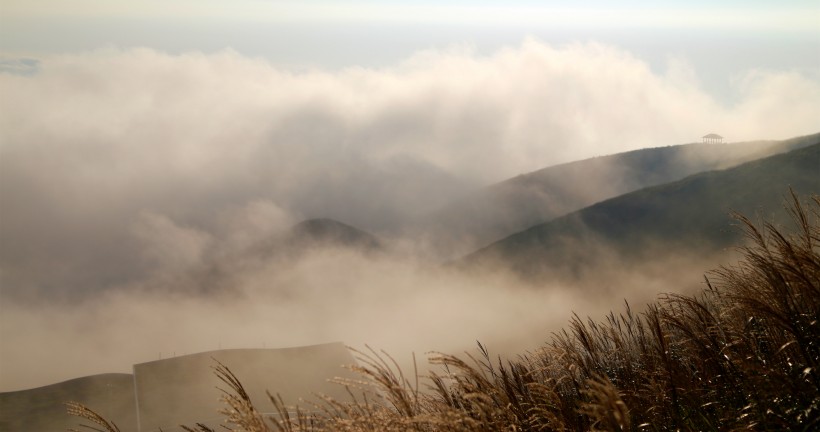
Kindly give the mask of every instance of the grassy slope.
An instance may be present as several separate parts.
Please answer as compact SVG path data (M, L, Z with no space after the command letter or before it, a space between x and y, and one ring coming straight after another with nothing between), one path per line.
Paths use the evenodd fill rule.
M753 215L760 213L765 216L777 214L789 187L802 194L817 193L820 189L820 142L811 146L747 163L734 168L697 174L676 182L643 189L605 201L510 236L466 257L465 262L478 262L490 258L500 258L524 274L538 273L542 270L587 262L594 265L597 257L592 253L601 245L622 258L643 259L654 256L659 250L676 251L703 249L710 252L733 245L740 240L740 233L731 226L733 222L727 215L732 211Z
M665 296L638 314L627 306L620 313L612 312L602 321L573 319L566 330L552 334L540 349L509 361L497 360L480 344L478 355L469 358L433 353L430 362L441 367L440 374L407 378L386 353L359 353L361 381L350 383L351 393L365 392L351 403L325 399L308 411L297 411L275 400L272 404L279 416L265 420L237 377L223 367L216 374L231 388L226 422L235 430L259 432L382 431L462 431L466 432L568 430L629 431L818 430L820 423L820 251L820 196L806 204L790 203L795 230L782 231L772 225L756 226L744 220L749 246L742 249L740 267L724 268L710 274L714 283L697 296ZM190 430L214 432L202 427Z
M439 210L420 221L418 229L428 232L436 245L451 254L462 248L473 249L534 225L580 209L600 201L643 188L675 181L696 173L735 166L742 163L809 145L820 140L820 134L780 141L760 141L720 145L690 144L644 149L584 160L550 167L519 176L488 187L473 195Z
M72 400L94 407L101 415L115 420L122 432L135 432L137 428L133 376L129 374L115 374L111 373L79 378L38 388L0 393L0 431L61 431L77 427L78 423L77 419L68 415L64 403Z

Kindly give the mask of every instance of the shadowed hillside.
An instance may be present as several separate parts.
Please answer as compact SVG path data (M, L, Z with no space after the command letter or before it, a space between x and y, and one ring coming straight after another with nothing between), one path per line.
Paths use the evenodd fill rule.
M453 203L419 221L417 229L428 234L432 244L445 255L464 253L524 229L604 200L647 187L675 181L699 172L728 168L746 162L803 147L818 142L820 134L780 141L759 141L728 144L690 144L644 149L579 161L550 167L516 177L488 187L467 198Z
M218 430L223 419L218 413L222 393L212 375L216 360L228 366L237 376L261 385L248 385L247 392L255 400L267 400L266 386L273 386L281 397L290 403L295 403L318 392L343 400L348 397L343 388L329 382L339 376L353 377L341 366L354 363L354 359L341 342L301 347L277 349L236 349L194 354L134 365L136 391L141 431L180 431L179 424L205 423Z
M62 432L76 428L80 423L76 417L68 415L66 404L72 402L71 412L82 414L81 405L92 407L101 416L114 421L120 432L157 431L181 431L180 424L206 424L218 429L223 418L217 412L221 406L219 401L223 393L213 378L213 367L219 362L230 365L231 371L246 380L275 386L282 400L293 404L318 392L345 401L348 395L343 387L329 383L336 377L353 378L352 374L341 366L355 363L354 358L341 342L300 347L273 349L229 349L186 355L134 365L134 374L104 374L85 377L33 389L0 393L0 430L7 432ZM256 400L267 400L266 387L249 384L246 391ZM81 424L92 425L93 420Z
M0 393L0 430L10 432L14 431L41 432L63 432L70 428L76 428L78 423L76 418L67 415L65 403L69 401L76 401L95 408L101 415L114 420L122 432L137 432L137 412L135 403L134 380L132 374L99 374L32 389Z
M811 146L747 163L734 168L697 174L676 182L643 189L605 201L510 236L466 257L463 261L469 265L498 261L529 277L573 277L605 267L645 264L668 256L681 255L709 256L731 246L741 240L728 215L732 212L770 217L780 222L785 215L780 211L785 192L789 186L802 195L820 191L820 142Z
M311 219L299 223L282 233L269 237L260 239L243 249L226 254L212 257L202 266L180 275L176 275L174 281L174 289L217 293L229 291L236 288L237 283L235 279L246 273L268 266L286 268L313 252L348 252L368 254L377 254L387 250L376 236L346 224L330 219Z
M313 250L346 250L367 253L373 253L385 250L381 241L374 235L344 223L329 218L318 218L303 221L293 226L285 232L270 238L262 239L239 255L241 259L296 259Z
M366 251L373 251L381 248L379 240L371 234L346 224L330 219L310 219L302 222L294 226L283 240L287 248L299 250L314 247L332 247L351 248Z

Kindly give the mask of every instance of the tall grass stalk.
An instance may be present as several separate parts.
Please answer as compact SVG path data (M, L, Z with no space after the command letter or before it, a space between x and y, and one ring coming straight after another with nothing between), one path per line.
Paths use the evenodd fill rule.
M434 352L428 360L440 369L423 378L416 373L407 378L390 355L373 350L355 351L360 365L352 366L362 380L341 382L351 395L347 402L321 397L307 409L286 407L281 398L269 395L278 415L262 418L235 375L223 364L216 367L217 376L229 386L224 395L226 422L233 431L527 431L602 430L609 431L820 430L820 222L820 197L812 197L807 209L793 193L788 207L796 228L790 233L769 222L758 227L746 217L738 216L750 244L741 248L743 259L738 265L707 273L705 289L697 296L666 294L638 314L626 303L621 313L612 312L600 322L574 316L567 328L554 334L541 348L511 360L494 359L481 343L477 355L456 356ZM74 412L89 418L87 412L75 408Z

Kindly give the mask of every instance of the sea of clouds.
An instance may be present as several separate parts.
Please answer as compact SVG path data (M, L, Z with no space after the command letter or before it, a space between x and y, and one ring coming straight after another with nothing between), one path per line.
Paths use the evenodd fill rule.
M665 73L653 72L644 61L617 47L593 43L552 46L532 39L484 56L463 48L420 52L391 67L290 71L234 52L169 54L149 49L113 49L43 56L29 73L0 73L0 308L0 391L40 385L85 374L128 369L132 363L155 359L158 354L243 346L282 346L338 340L404 349L462 349L480 338L498 342L518 338L533 345L565 322L572 308L585 313L619 304L620 298L586 299L560 287L538 291L517 287L511 278L477 279L431 270L419 257L375 258L337 251L319 251L287 267L262 261L227 266L225 293L202 292L186 274L224 260L240 261L244 250L308 217L331 217L398 242L403 223L486 185L553 164L633 149L696 141L707 132L718 132L732 141L769 138L778 139L816 132L820 101L820 75L786 70L751 70L735 81L736 103L722 104L699 87L698 72L681 60L671 60Z

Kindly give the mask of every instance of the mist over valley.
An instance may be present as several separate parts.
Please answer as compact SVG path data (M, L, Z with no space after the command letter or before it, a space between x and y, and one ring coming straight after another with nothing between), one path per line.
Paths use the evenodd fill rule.
M820 64L816 5L692 6L587 5L592 9L518 4L349 4L238 1L231 9L179 0L170 7L89 0L75 8L50 0L37 7L11 0L0 17L0 397L0 429L19 430L29 417L63 412L51 401L73 392L101 405L110 390L113 410L127 413L128 430L139 430L141 390L163 430L173 427L172 390L161 390L177 376L199 384L211 355L248 365L249 374L267 374L280 362L305 380L279 378L297 399L325 375L352 377L355 371L326 369L336 359L374 366L339 343L369 354L388 353L408 376L441 366L470 371L442 353L486 355L487 361L557 364L552 351L571 353L585 317L623 323L674 321L659 304L690 295L707 302L713 279L725 280L728 292L749 295L726 269L736 265L755 276L754 266L816 261L812 211L820 186ZM580 404L556 417L592 419L587 391L623 396L622 405L638 411L617 374L595 382L597 366L570 371L580 384L569 390L534 371L525 376L559 393ZM755 260L745 248L756 240L740 215L769 232L798 232L794 254ZM646 380L651 385L722 367L717 361ZM683 424L673 406L708 406L694 399L665 403L663 423ZM816 372L805 372L790 392L805 394ZM649 371L665 354L661 348L642 352ZM812 315L812 296L794 300L803 317ZM566 420L569 431L604 422ZM679 334L657 325L658 344ZM772 341L803 345L770 329ZM250 392L264 399L264 383L255 379ZM769 406L738 398L726 406ZM725 298L716 294L705 309L723 307ZM450 376L438 390L465 384ZM525 414L504 408L493 418ZM205 406L216 398L197 390ZM715 316L743 320L721 309ZM525 370L507 362L511 376Z

